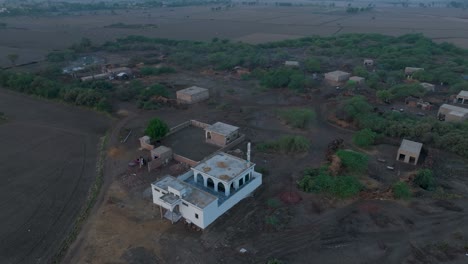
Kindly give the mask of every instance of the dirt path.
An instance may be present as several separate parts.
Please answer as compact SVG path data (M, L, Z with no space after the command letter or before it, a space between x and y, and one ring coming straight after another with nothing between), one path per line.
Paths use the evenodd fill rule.
M104 202L108 192L108 190L112 183L115 175L116 175L122 172L114 166L115 162L113 158L107 155L105 161L103 183L97 200L91 212L89 217L75 241L73 242L61 263L76 263L73 261L82 251L84 246L86 246L86 238L89 232L93 222L94 222L98 216L97 212ZM119 134L122 128L132 119L137 115L133 112L129 112L127 117L119 120L113 125L108 136L108 143L106 147L106 150L113 146L119 145Z

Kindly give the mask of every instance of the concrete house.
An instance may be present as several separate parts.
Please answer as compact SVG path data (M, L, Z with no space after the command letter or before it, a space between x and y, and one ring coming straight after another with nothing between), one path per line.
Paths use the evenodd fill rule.
M151 159L148 163L148 171L150 171L159 167L160 167L165 164L168 164L171 159L172 161L173 153L172 149L165 146L160 146L156 148L155 148L150 151L151 155Z
M461 104L468 104L468 91L460 91L458 95L456 97L456 103Z
M397 154L396 160L416 165L419 159L423 144L421 143L403 139L403 140Z
M443 104L439 109L438 114L439 121L440 120L451 122L462 122L466 120L468 120L468 109L463 107L455 106L447 104Z
M284 65L288 67L299 67L300 65L298 61L285 61Z
M209 98L209 91L208 89L195 86L190 87L176 92L176 95L178 102L186 104L191 104L203 101Z
M420 83L420 84L424 89L428 91L433 92L435 91L435 85L433 84L428 83L424 82Z
M365 80L365 78L357 76L353 76L349 78L349 80L354 82L359 85L364 84Z
M344 82L348 80L350 78L351 74L349 73L337 70L338 71L336 71L325 73L325 79L329 81L338 82Z
M160 206L161 216L169 219L173 224L183 217L188 224L193 224L203 229L207 227L218 218L243 199L248 196L262 184L262 175L254 170L255 164L237 157L221 152L208 159L201 162L186 173L176 178L168 175L157 181L151 184L153 199L153 203Z
M205 130L206 142L212 144L223 147L227 145L239 137L239 127L234 126L220 122L216 122L216 123L205 128Z

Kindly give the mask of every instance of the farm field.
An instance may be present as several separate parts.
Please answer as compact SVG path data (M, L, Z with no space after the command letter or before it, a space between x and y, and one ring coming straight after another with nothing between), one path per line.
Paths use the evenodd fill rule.
M0 172L2 183L0 189L0 207L3 212L0 218L0 263L50 263L65 236L71 231L72 226L86 199L91 184L96 176L96 163L99 139L106 131L110 123L108 118L91 111L37 99L0 89L0 109L9 119L0 125L0 144L2 148L0 155Z
M66 16L24 17L1 18L0 22L7 23L7 28L0 28L0 66L11 66L5 55L12 53L20 54L17 64L43 60L46 54L55 49L65 49L85 36L97 44L130 35L139 35L172 39L209 40L213 38L227 39L252 43L261 43L314 35L327 36L346 33L377 33L389 35L400 35L408 33L421 33L439 42L446 41L468 49L468 16L462 9L438 8L422 8L376 7L373 11L356 14L347 14L343 8L330 9L310 6L294 7L257 6L253 7L237 6L223 11L212 11L210 6L193 7L164 8L141 10L119 10L112 14L110 11L88 12L70 14ZM153 24L157 27L147 28L113 28L105 27L116 23L133 24Z

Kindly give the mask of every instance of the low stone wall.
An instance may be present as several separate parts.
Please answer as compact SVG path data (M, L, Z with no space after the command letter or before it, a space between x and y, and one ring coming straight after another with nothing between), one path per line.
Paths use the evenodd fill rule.
M168 134L167 133L166 137L175 133L191 125L190 121L185 121L187 122L184 122L174 127L170 128L170 130Z
M179 162L187 164L192 167L196 166L198 163L198 162L185 157L174 153L173 155L173 159Z
M209 126L211 125L195 120L190 120L190 125L197 127L203 128L204 129Z

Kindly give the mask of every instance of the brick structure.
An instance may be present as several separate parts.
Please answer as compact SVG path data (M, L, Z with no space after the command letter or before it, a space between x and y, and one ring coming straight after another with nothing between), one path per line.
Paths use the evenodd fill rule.
M176 92L177 99L179 103L188 104L192 104L203 101L209 98L209 91L208 89L195 86L190 87Z
M206 142L212 144L223 147L227 145L239 137L239 129L238 127L227 124L220 122L218 122L214 124L205 128L205 130Z

